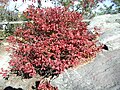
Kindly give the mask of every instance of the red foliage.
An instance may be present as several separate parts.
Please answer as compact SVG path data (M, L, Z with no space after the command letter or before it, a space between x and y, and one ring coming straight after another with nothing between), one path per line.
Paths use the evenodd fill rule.
M101 49L101 46L97 46L96 44L97 40L96 42L97 33L95 34L94 35L88 32L85 22L81 22L82 18L81 14L77 12L72 11L68 11L64 8L56 7L58 8L49 8L45 9L35 8L31 6L24 14L25 14L27 18L31 20L33 22L26 23L26 26L22 28L17 28L14 34L14 36L9 36L8 40L13 46L12 48L13 52L11 56L12 58L10 62L9 62L12 67L11 70L13 72L17 72L18 75L24 75L24 77L32 77L38 74L42 76L47 77L57 75L64 71L66 69L73 66L78 65L80 61L88 59L92 57L95 57L97 52Z
M8 70L5 70L2 68L1 67L0 74L2 74L2 77L7 77Z
M39 90L58 90L58 88L57 87L53 87L48 81L44 81L40 80L40 82L37 88Z

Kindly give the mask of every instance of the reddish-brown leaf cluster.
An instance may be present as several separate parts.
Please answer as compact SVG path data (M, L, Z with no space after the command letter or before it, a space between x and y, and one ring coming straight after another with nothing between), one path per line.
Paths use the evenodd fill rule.
M22 75L25 77L32 77L38 74L45 77L54 76L59 74L65 70L66 69L74 66L79 64L80 61L88 59L92 57L95 57L97 52L101 49L101 46L97 46L96 43L96 38L98 34L92 34L88 32L86 24L84 22L80 22L82 21L82 16L78 12L70 11L69 11L64 8L57 7L55 8L47 8L45 9L35 8L31 6L31 7L24 12L25 16L32 22L26 23L25 27L19 28L17 28L14 34L14 36L9 36L8 41L13 45L12 49L12 53L11 57L12 57L11 61L8 63L12 66L11 71L17 73L18 75Z
M57 87L53 87L50 83L50 82L43 80L45 81L40 80L39 84L37 89L40 90L58 90L58 88Z

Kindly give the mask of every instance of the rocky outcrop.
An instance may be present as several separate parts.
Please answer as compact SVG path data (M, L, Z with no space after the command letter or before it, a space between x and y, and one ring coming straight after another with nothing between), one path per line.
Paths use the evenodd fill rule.
M100 42L107 45L110 51L120 48L120 12L119 14L115 14L111 15L109 14L105 15L97 16L92 19L91 18L90 26L89 24L88 29L94 33L94 29L92 28L96 27L100 30L97 30L101 35L99 39Z
M99 54L94 61L88 64L83 66L79 66L79 67L75 69L71 69L65 71L67 72L62 73L59 77L53 80L52 83L53 85L58 87L59 89L60 90L120 90L120 55L119 57L120 53L120 49L118 50L108 52L104 52Z

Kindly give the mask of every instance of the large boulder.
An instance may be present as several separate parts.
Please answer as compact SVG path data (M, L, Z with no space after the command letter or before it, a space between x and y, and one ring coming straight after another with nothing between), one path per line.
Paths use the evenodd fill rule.
M95 27L100 30L97 31L101 34L99 35L101 35L99 39L100 42L107 45L110 51L111 49L111 51L119 48L120 48L120 13L118 14L111 15L109 14L105 15L97 16L92 19L91 20L90 25L89 23L88 29L94 33L94 27Z

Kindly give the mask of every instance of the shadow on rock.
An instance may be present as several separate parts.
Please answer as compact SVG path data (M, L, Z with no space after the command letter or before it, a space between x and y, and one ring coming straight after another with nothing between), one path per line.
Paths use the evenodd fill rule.
M10 86L7 87L3 90L24 90L21 88L17 88L17 89Z

